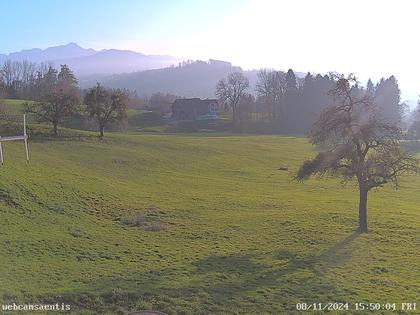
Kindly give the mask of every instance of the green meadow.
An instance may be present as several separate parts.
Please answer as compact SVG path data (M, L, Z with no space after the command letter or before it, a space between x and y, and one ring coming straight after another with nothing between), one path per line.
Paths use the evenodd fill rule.
M5 164L0 169L0 303L67 303L71 305L71 314L119 314L142 309L152 309L172 314L310 314L296 311L296 303L349 302L353 314L355 302L390 303L420 302L420 210L420 177L406 176L398 190L388 187L369 193L369 234L356 234L358 191L352 184L343 185L336 179L312 179L301 184L292 179L302 162L315 153L305 138L281 136L263 136L220 134L108 133L104 142L99 142L95 133L67 129L59 139L36 137L30 139L30 164L25 164L23 143L4 143ZM289 171L277 170L287 164Z

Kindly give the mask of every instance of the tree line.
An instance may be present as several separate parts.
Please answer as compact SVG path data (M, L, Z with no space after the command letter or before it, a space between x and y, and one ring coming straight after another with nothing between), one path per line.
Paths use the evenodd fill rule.
M287 72L263 69L258 72L258 80L253 91L248 80L243 72L234 72L218 82L216 89L216 94L222 104L232 112L234 123L240 128L250 127L256 121L265 126L268 131L280 133L289 133L306 134L324 107L331 105L332 99L328 93L337 81L332 74L324 75L308 73L303 79L297 78L293 70L289 68ZM381 79L376 85L370 79L365 87L357 83L354 88L360 92L366 91L372 98L374 103L383 119L400 123L403 119L405 104L401 102L399 86L395 76Z
M331 104L331 98L327 93L336 82L330 74L326 75L308 73L304 78L297 77L292 68L286 72L267 69L260 69L255 87L251 87L247 77L238 69L217 83L215 92L223 107L232 113L235 128L245 132L260 132L306 134L322 109ZM64 120L81 113L95 120L102 135L106 125L124 119L126 111L121 108L129 106L135 107L139 105L152 110L166 118L170 117L172 103L178 96L156 92L148 99L141 99L135 91L106 89L109 96L100 100L105 102L102 106L112 109L112 115L103 114L104 119L91 114L85 101L86 90L81 90L74 75L68 67L61 68L59 72L50 64L12 61L8 60L0 68L0 98L16 98L36 101L27 107L28 112L34 112L40 121L46 121L52 124L54 133L57 134L58 125ZM406 108L401 100L399 87L395 76L379 80L375 85L370 79L365 86L358 84L354 87L372 96L375 105L384 119L401 122ZM420 139L420 115L412 115L410 134ZM112 104L111 97L112 93L125 95L123 106ZM105 118L110 121L109 123L103 123ZM113 99L123 99L121 96Z
M410 126L408 130L408 134L410 138L416 140L416 141L420 140L420 98L417 104L417 106L410 114Z
M53 65L50 63L41 63L39 64L27 61L18 61L6 60L0 67L0 98L25 99L34 99L38 97L38 93L42 78L48 71L48 69Z
M83 114L96 122L99 132L100 138L104 137L105 128L112 123L122 121L126 116L128 100L128 92L120 89L106 89L98 83L95 87L85 90L81 90L78 85L78 81L74 74L67 65L61 65L60 70L55 69L52 64L37 64L24 61L20 62L8 60L4 63L0 72L0 89L2 97L32 100L24 105L25 112L33 114L39 122L45 122L52 125L54 135L58 136L58 127L66 120L77 114Z

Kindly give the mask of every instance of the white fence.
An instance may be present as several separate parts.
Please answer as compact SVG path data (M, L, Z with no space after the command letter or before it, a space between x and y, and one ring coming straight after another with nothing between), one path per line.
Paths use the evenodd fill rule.
M29 163L29 157L28 142L28 138L26 130L26 116L24 113L23 118L23 135L11 136L3 136L5 137L0 136L0 161L3 166L4 162L3 147L3 142L12 141L23 141L24 143L26 158L27 163Z

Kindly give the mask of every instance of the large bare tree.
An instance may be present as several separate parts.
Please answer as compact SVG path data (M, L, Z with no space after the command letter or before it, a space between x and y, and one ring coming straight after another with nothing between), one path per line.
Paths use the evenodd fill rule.
M259 97L268 107L270 111L271 120L275 121L282 114L283 108L284 97L285 89L285 74L282 72L273 70L261 69L258 74L258 79L256 87L256 91Z
M240 118L238 115L239 111L238 107L242 96L249 87L249 80L244 76L242 72L234 72L229 74L227 78L221 80L217 83L216 90L216 94L219 99L222 103L227 104L231 108L233 115L233 120L236 124Z
M397 125L380 119L375 110L371 97L358 87L356 78L351 75L347 77L340 75L335 75L336 83L330 93L334 99L335 105L325 109L313 126L310 135L310 142L322 149L313 159L305 161L297 173L296 179L302 180L314 175L322 176L327 174L339 177L346 181L356 179L359 187L359 232L368 232L367 209L368 192L372 189L391 183L398 187L400 174L409 173L419 173L419 160L403 150L400 145L402 131Z

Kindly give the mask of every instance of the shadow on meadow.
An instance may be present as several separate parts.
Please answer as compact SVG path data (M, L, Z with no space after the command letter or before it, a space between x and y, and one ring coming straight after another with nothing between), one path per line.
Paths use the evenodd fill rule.
M355 232L318 255L308 256L301 256L290 251L282 250L272 254L263 254L255 252L238 253L224 256L212 256L193 262L190 271L171 268L141 273L128 274L122 278L107 278L91 285L92 289L85 293L75 292L61 296L40 298L45 302L57 300L72 304L74 310L87 310L86 314L105 314L108 310L113 314L124 314L124 312L141 309L153 309L172 314L233 314L294 313L297 302L344 302L349 293L338 290L326 275L330 269L342 265L351 257L346 248L359 234ZM181 273L184 280L178 282L177 278Z

